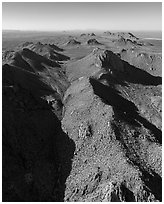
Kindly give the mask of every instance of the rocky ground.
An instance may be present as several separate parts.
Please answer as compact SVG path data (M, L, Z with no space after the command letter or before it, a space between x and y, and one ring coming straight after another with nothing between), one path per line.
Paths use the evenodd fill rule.
M11 49L3 50L3 65L2 69L3 83L3 174L3 201L22 202L40 201L93 202L114 202L118 201L125 202L135 202L162 201L162 90L162 80L161 76L162 64L162 54L152 43L146 42L138 38L131 33L117 33L105 32L99 36L94 33L84 33L72 36L66 34L62 36L55 37L54 43L50 43L44 39L39 42L24 42Z

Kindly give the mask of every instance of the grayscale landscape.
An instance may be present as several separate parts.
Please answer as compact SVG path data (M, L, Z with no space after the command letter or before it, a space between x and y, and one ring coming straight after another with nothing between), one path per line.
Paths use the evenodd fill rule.
M2 62L2 190L2 202L162 202L162 31L161 25L162 3L90 3L13 3L3 3ZM108 17L107 10L112 15L122 12L122 17L116 19ZM42 16L50 20L51 31L47 24L41 21ZM66 26L67 16L71 29ZM129 20L127 25L124 20L124 16ZM154 20L148 20L149 14ZM87 24L87 28L83 28L83 24ZM96 14L99 7L100 15ZM130 19L129 14L135 13ZM61 22L63 27L57 27ZM55 11L59 18L55 18ZM101 19L102 23L95 19ZM136 14L140 10L140 14Z

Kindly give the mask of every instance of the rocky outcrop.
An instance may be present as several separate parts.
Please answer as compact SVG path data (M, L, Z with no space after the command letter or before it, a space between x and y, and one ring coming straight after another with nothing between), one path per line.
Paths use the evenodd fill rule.
M96 36L96 34L94 33L92 33L87 35L91 36Z
M130 47L128 46L132 47L136 46L140 46L144 45L144 44L138 41L129 39L126 39L123 37L120 38L112 41L118 46L121 46L126 47L124 46Z
M74 46L75 45L80 45L82 43L74 39L72 39L68 41L67 44L68 45Z
M100 45L102 43L99 43L96 39L92 38L94 39L89 39L87 42L88 45Z
M85 34L87 33L83 33L80 35L81 37L88 36L93 37L97 35L94 33L89 33Z
M104 34L112 37L119 38L123 38L137 41L138 40L140 39L133 34L129 32L113 32L107 31L105 32L104 33Z

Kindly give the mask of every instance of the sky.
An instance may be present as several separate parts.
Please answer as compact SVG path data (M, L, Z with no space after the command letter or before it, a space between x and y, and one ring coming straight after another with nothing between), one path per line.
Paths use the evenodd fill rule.
M72 30L85 30L90 29L101 30L144 31L162 31L162 3L149 2L143 3L145 2L120 2L104 2L91 2L93 3L85 2L79 3L71 2L39 2L35 3L31 2L2 2L2 30L28 30L49 31Z

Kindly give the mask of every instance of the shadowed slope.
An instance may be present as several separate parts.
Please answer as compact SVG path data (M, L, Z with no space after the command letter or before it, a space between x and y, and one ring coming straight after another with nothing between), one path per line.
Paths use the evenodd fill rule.
M6 56L5 61L4 59L4 64L11 64L15 66L21 67L23 69L34 72L43 71L45 70L45 66L56 67L60 67L60 66L57 62L47 59L47 58L40 55L26 48L23 49L19 51L12 52L12 55L10 55Z
M44 56L51 60L55 60L60 61L68 60L70 58L62 54L57 52L58 51L63 51L63 49L61 49L55 45L53 44L43 44L39 42L37 43L29 43L27 42L20 46L21 48L25 48L29 49L34 52L42 56Z
M134 48L130 48L132 49L122 49L120 53L120 56L122 60L126 61L133 66L140 68L156 76L162 76L161 65L162 67L162 58L161 53L154 53L138 50L140 49Z
M3 191L2 193L4 202L44 202L50 202L63 201L65 188L65 181L71 170L71 161L74 150L74 142L62 131L60 122L56 116L52 111L50 106L42 99L29 89L25 89L19 84L19 88L16 88L16 81L12 85L3 87L3 163ZM35 79L36 84L38 84L40 89L41 82L37 83L37 79ZM47 94L46 89L43 94ZM46 85L43 84L42 87Z
M63 129L76 144L75 155L73 159L72 169L71 173L66 182L65 201L78 202L99 202L104 201L109 202L114 201L129 202L127 201L135 202L162 201L161 184L162 171L161 164L162 160L161 153L162 134L157 123L151 120L155 115L160 118L160 114L151 106L149 98L156 95L160 97L159 85L161 84L161 77L156 77L143 70L129 64L118 57L119 56L108 50L104 50L96 48L87 56L75 62L70 62L66 68L66 72L71 84L67 90L63 99L64 107L64 116L62 122Z
M162 141L162 132L152 124L150 123L144 118L139 115L138 110L134 103L133 103L122 97L116 89L109 87L111 86L106 86L102 84L97 80L90 78L90 83L92 84L94 92L97 95L101 98L102 98L104 102L113 107L116 112L119 112L119 116L120 116L125 120L128 122L133 124L133 125L137 124L137 126L141 124L146 128L150 130L152 133L156 141L160 143L161 145Z
M71 170L72 159L75 147L74 142L62 131L60 121L62 113L62 97L68 85L68 83L65 77L59 68L53 67L53 71L51 71L51 62L43 57L38 55L26 49L21 52L23 57L33 60L34 64L38 62L47 64L44 69L40 69L41 73L39 74L27 69L19 63L19 67L7 64L3 65L2 73L3 79L3 176L3 201L14 202L49 202L64 201L65 182Z

